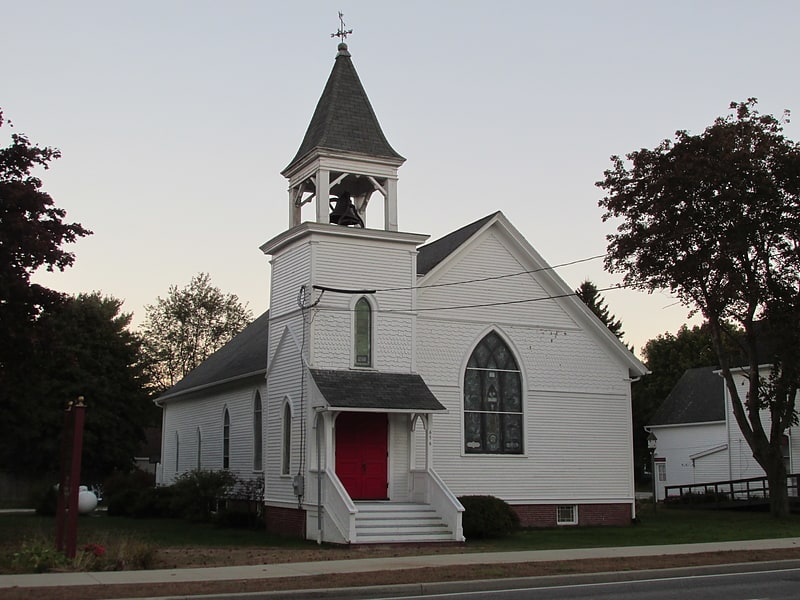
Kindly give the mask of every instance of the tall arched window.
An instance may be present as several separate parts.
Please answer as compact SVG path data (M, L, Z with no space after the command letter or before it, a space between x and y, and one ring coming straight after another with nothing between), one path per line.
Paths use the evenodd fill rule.
M180 447L180 443L179 434L176 430L175 435L175 470L177 474L179 471Z
M372 309L368 300L364 296L356 302L355 309L354 348L355 366L366 367L372 366Z
M262 405L260 392L256 390L253 407L253 469L259 471L263 469L263 464L262 421Z
M202 440L201 431L199 426L196 431L196 441L197 449L196 447L197 452L196 465L197 470L200 470L202 462L201 460L202 454Z
M509 347L496 332L490 332L478 344L469 359L464 378L464 418L465 454L521 454L523 450L523 438L521 376L517 363Z
M283 428L281 472L284 476L290 474L291 449L291 434L292 418L290 405L287 401L284 405L283 416Z
M230 418L228 409L225 407L223 419L223 469L228 469L230 464Z

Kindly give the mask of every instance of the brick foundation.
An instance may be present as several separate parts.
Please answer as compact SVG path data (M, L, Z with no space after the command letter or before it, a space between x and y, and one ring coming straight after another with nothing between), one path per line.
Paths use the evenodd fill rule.
M618 526L631 524L632 516L632 504L578 504L578 525L582 526L597 525L609 525ZM524 527L557 527L557 521L556 514L558 505L552 504L535 505L511 505L520 518L520 524Z
M265 519L267 532L275 534L296 537L305 538L306 528L306 515L305 511L300 509L269 506L265 506Z

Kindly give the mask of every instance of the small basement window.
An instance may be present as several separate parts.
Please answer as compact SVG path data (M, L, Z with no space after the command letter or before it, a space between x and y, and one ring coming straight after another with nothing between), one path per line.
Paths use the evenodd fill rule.
M577 509L577 505L559 505L557 508L557 525L577 525L578 521Z

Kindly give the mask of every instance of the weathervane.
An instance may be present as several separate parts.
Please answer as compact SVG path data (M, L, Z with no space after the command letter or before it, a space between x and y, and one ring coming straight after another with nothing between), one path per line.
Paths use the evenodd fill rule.
M339 37L342 44L346 39L347 35L353 34L353 29L345 30L345 24L343 20L343 13L339 10L338 14L340 22L340 26L336 33L332 33L330 37Z

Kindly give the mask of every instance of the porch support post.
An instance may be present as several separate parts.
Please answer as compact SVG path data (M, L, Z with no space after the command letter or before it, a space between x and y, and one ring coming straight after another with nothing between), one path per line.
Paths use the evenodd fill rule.
M425 465L426 471L430 472L433 467L433 445L432 430L433 422L432 415L429 413L422 416L425 420L426 450L426 458Z

